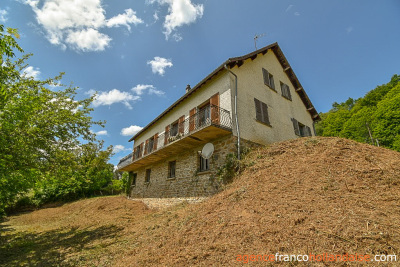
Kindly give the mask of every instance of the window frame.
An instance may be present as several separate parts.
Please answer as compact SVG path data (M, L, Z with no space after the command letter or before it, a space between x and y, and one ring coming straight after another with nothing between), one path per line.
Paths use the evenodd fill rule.
M153 152L154 148L155 137L153 136L148 139L147 150L147 154L149 154Z
M292 121L294 129L295 135L301 137L309 137L313 136L311 130L312 129L308 126L303 124L296 120L297 119L292 118Z
M136 148L135 154L134 152L135 159L137 159L141 157L141 147L139 144Z
M129 176L130 174L132 178L131 183L131 185L129 186L134 187L136 186L137 174L138 173L130 172L129 171Z
M205 172L210 170L210 159L207 159L201 156L203 155L199 154L199 172Z
M179 124L178 120L174 122L170 125L169 134L170 137L174 137L178 135L179 131Z
M168 174L167 178L170 179L176 178L176 160L172 161L169 161L168 164Z
M150 183L151 173L151 169L146 169L145 174L145 184L149 184Z
M291 101L292 101L292 98L289 86L286 84L282 82L280 82L281 87L281 91L282 97L283 97Z
M275 87L273 75L264 68L262 68L264 84L268 86L268 87L276 92L276 88Z
M208 100L207 102L202 105L198 106L197 110L198 118L198 128L200 128L204 126L209 124L208 122L210 121L211 123L211 106Z
M256 118L255 118L258 122L271 126L270 119L269 121L268 105L265 103L255 98L254 97L255 106Z

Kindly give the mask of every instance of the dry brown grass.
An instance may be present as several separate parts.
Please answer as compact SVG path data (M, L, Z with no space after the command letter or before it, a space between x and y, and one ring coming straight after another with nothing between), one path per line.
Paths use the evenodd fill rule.
M0 264L48 264L96 266L184 266L192 265L214 266L235 264L236 254L293 254L324 253L341 254L345 253L372 254L399 254L400 246L400 153L339 138L304 138L276 144L252 152L246 160L249 167L224 191L199 204L181 204L165 210L149 210L142 203L131 201L121 197L113 197L90 199L11 217L1 225ZM251 264L267 266L266 263L256 262ZM290 262L288 266L301 265L297 262ZM19 251L17 256L13 251Z

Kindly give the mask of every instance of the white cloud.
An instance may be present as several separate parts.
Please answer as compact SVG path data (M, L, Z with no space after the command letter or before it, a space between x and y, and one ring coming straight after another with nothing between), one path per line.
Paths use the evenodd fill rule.
M286 10L285 12L288 12L293 6L294 5L289 5Z
M112 18L107 21L107 26L110 27L118 27L122 25L126 26L130 32L130 28L131 29L129 24L134 24L135 26L144 22L139 18L136 16L136 12L131 9L126 9L124 14L120 14Z
M103 51L107 47L108 47L111 40L112 39L108 36L99 32L98 30L91 28L87 29L73 31L69 31L69 32L65 40L66 43L70 45L73 49L85 52L92 51Z
M113 153L118 153L124 151L131 150L128 148L126 148L122 145L115 145L113 148Z
M137 85L131 89L135 94L140 95L141 95L147 90L149 94L154 94L160 96L165 94L166 93L160 90L157 90L153 85L149 85L139 84Z
M93 106L96 107L104 105L108 105L109 106L113 104L120 103L124 104L127 108L132 109L131 102L133 102L140 99L140 97L139 96L135 96L127 92L120 91L117 89L112 89L111 91L105 92L99 92L99 93L95 95L95 98L93 102ZM86 93L92 95L96 93L92 90Z
M4 23L6 22L8 18L7 19L7 14L8 14L7 10L4 10L0 9L0 22Z
M130 24L137 25L143 22L132 9L126 9L125 13L116 15L107 20L104 13L106 13L101 4L102 0L88 0L84 1L78 0L44 0L43 4L39 4L39 0L25 0L24 3L30 5L36 16L37 23L45 29L46 36L50 43L60 46L63 50L69 47L75 50L84 52L93 51L102 51L109 46L112 39L107 35L99 31L106 27L113 27L126 26L130 31Z
M148 65L151 65L152 71L153 73L157 73L162 76L165 74L165 68L173 66L172 61L168 59L160 57L154 57L154 59L147 62Z
M132 136L139 132L139 131L143 129L144 128L136 125L132 125L126 128L123 128L121 131L121 135L126 136Z
M149 94L151 95L154 94L158 96L161 96L165 94L165 92L160 90L158 90L154 88L150 88L149 90Z
M95 134L99 136L105 135L109 135L108 134L107 130L101 130L95 133Z
M174 31L179 27L193 23L199 18L203 17L204 7L201 3L197 5L192 3L191 0L151 0L148 2L152 3L156 2L162 5L168 5L168 10L169 14L165 18L164 24L163 25L165 30L164 33L167 40L173 31ZM179 35L173 37L178 41L182 39ZM180 38L175 38L178 36Z
M294 12L295 17L296 16L300 16L300 13L298 12Z
M155 22L159 20L158 12L156 11L153 15L153 17L155 21Z
M40 72L39 68L35 68L31 66L30 66L26 68L22 71L23 72L21 73L27 77L31 77L36 80L37 79L38 79L41 72Z

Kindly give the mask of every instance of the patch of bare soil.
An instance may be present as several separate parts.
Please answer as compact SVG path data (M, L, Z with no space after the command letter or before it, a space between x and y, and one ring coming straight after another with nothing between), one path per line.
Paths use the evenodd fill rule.
M72 229L68 234L79 237L79 241L66 243L56 235L59 245L53 249L59 257L56 261L47 261L61 265L108 266L228 266L235 264L238 255L307 254L396 254L398 262L388 264L393 267L400 262L400 153L389 150L338 138L302 138L276 144L251 152L246 161L247 168L226 190L200 203L190 205L186 202L161 210L152 210L142 203L119 197L95 198L12 217L0 226L13 232L32 231L40 236L61 228ZM281 262L285 265L312 266L348 266L349 262L334 263L324 262L305 263L297 262ZM251 264L257 266L268 266L276 263L256 261ZM42 244L42 248L47 248L45 240L33 238L34 242ZM5 246L0 246L0 252L12 253ZM36 257L37 262L43 262L46 256ZM19 262L10 260L5 263Z

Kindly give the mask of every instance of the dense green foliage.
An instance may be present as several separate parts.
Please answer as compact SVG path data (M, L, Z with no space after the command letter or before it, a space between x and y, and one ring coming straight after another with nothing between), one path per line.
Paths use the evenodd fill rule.
M383 146L395 150L400 151L400 75L394 75L389 83L377 87L369 92L362 98L355 100L350 98L346 101L342 103L333 103L332 108L329 112L320 114L322 120L316 126L317 134L321 136L335 136L347 138L362 142Z
M90 131L91 126L96 125L104 126L104 122L95 121L90 117L92 97L88 99L76 100L76 88L59 85L62 74L55 78L40 81L26 75L22 72L27 66L26 61L30 55L21 56L17 59L13 51L24 52L16 41L18 35L16 30L9 29L5 32L4 27L0 25L0 158L0 215L28 192L39 203L57 200L68 200L100 193L102 189L112 186L113 170L113 165L107 163L112 153L112 146L102 151L102 143L97 140L95 134Z

